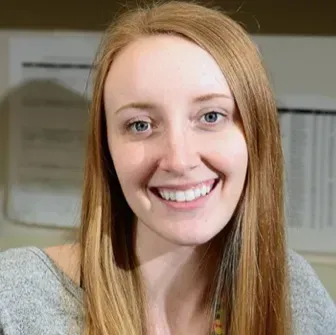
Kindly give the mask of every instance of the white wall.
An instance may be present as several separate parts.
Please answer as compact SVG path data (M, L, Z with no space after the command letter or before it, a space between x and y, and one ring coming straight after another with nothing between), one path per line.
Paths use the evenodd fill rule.
M320 96L336 98L336 38L317 38L319 39L289 37L277 38L259 36L255 38L262 52L278 97L296 94ZM5 248L26 245L46 246L58 244L73 240L71 232L64 230L21 225L10 222L4 218L3 211L0 211L0 248ZM329 291L336 301L336 255L327 255L323 256L311 254L306 256L313 266ZM8 43L11 36L24 34L19 32L0 31L0 107L6 95L8 86ZM5 181L5 170L7 166L7 123L8 115L0 110L0 205L2 201ZM37 35L37 33L24 32L27 36Z
M332 98L336 98L336 66L335 62L336 56L336 37L320 37L316 38L306 37L292 37L286 36L273 38L268 36L258 36L254 39L260 47L260 49L270 73L272 82L273 82L277 96L281 96L289 94L317 95L321 95Z

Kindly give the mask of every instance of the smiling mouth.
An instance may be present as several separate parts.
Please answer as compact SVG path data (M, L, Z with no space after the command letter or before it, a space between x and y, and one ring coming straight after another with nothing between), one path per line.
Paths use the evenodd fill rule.
M166 201L178 203L182 203L193 202L198 199L203 198L210 194L217 185L220 179L218 178L211 181L212 182L203 183L185 190L179 190L160 188L151 188L150 190L157 196L162 199Z

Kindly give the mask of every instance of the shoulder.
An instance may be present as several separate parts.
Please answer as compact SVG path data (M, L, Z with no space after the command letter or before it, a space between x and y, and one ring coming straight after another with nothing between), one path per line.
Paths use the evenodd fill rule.
M336 306L315 272L308 262L300 255L289 249L288 260L291 290L291 299L293 314L293 320L299 334L330 335L336 335Z
M41 292L46 291L45 283L45 279L48 268L44 264L43 259L39 254L38 249L30 247L25 248L9 249L0 253L0 329L6 333L16 332L20 334L21 320L29 320L24 323L31 323L35 313L38 311L38 299L43 299L45 295Z
M55 275L52 263L48 260L46 255L40 249L33 247L26 247L22 248L15 248L0 252L0 302L8 308L11 306L15 306L17 301L20 300L21 302L32 301L36 298L48 292L48 287L54 287L58 279Z
M0 252L0 335L2 327L9 330L16 334L52 334L56 333L56 329L65 329L66 325L67 319L72 317L76 319L78 315L79 308L81 304L81 296L76 287L66 275L56 265L46 252L35 247L20 248L10 249ZM41 331L49 328L48 332ZM64 334L60 330L59 334Z
M76 287L75 282L78 266L76 266L77 259L76 250L67 245L54 247L43 250L36 247L27 247L10 249L0 252L0 297L10 291L12 295L15 293L37 293L35 289L39 286L39 289L49 293L54 292L52 288L62 286L65 284L72 284L72 289Z
M70 245L61 246L51 247L44 250L34 247L13 248L0 252L0 292L6 290L21 287L25 283L35 284L51 280L55 281L63 279L66 277L76 283L77 268L76 263L78 259L78 255L77 248Z
M33 276L37 276L44 268L42 259L39 257L37 249L32 247L27 247L21 248L10 249L0 252L0 294L7 291L12 290L22 285L24 281Z

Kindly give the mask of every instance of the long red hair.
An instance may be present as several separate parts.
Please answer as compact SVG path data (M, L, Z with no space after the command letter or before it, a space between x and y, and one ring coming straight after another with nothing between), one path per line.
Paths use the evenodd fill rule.
M243 28L222 12L195 4L174 1L128 11L115 20L107 30L95 64L95 79L90 114L90 129L86 164L80 235L81 265L85 290L85 335L146 335L146 307L137 260L134 250L131 223L133 214L128 206L116 177L106 138L106 124L103 97L104 83L111 64L118 53L130 43L140 37L158 34L172 34L188 39L207 51L215 59L225 75L237 104L248 148L249 161L245 188L235 213L227 227L213 240L210 252L211 258L218 270L209 284L209 310L213 312L219 300L224 299L225 314L223 327L226 334L237 335L287 335L291 333L291 319L286 254L283 199L283 160L277 111L274 98L257 48Z

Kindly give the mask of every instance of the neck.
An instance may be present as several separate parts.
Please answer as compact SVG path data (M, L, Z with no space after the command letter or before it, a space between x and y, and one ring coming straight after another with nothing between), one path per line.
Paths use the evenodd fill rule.
M144 282L146 293L146 297L149 305L150 313L169 319L178 320L181 318L184 320L191 320L200 315L203 315L206 310L205 295L209 278L209 271L201 271L202 261L205 255L207 246L178 246L165 240L147 228L144 224L140 223L137 231L136 250Z

